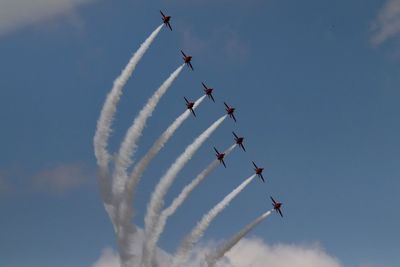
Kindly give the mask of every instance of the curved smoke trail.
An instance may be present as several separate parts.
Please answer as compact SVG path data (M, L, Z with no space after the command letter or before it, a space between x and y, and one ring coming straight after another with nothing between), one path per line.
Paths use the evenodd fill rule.
M220 259L245 236L251 231L260 223L269 216L272 212L272 210L269 210L257 218L252 222L247 225L241 230L231 238L231 239L224 243L224 245L219 248L218 248L216 252L206 257L205 261L207 262L207 266L210 267L214 267L217 261Z
M178 117L175 120L161 135L141 160L135 166L128 180L124 195L121 201L119 208L119 215L120 217L119 222L122 228L129 229L133 216L134 209L131 206L134 195L134 191L139 180L139 179L148 165L151 161L157 154L162 148L165 144L172 136L179 127L190 115L190 110L187 110ZM129 236L122 234L120 239L120 243L123 243L122 247L125 247L129 245ZM195 101L193 109L196 109L206 97L205 94Z
M126 189L126 193L125 193L128 204L129 205L134 197L136 187L138 183L140 178L148 165L157 154L180 126L190 115L190 110L187 110L178 117L175 120L161 135L152 146L142 159L135 166L127 182ZM206 95L204 95L197 99L194 104L193 109L196 109L202 102L205 99Z
M137 146L136 144L141 135L144 128L147 120L151 115L158 103L161 98L171 86L173 82L178 76L182 70L185 64L180 65L164 82L149 99L146 104L142 109L139 114L135 119L131 127L129 128L121 145L116 159L116 164L113 176L113 186L112 193L117 203L120 199L122 193L123 193L126 181L128 177L127 172L127 168L131 165L132 161L132 156Z
M123 200L123 194L126 181L128 177L127 173L127 169L131 163L131 157L136 147L136 143L140 136L146 124L147 119L151 116L156 106L161 98L172 84L184 67L184 63L171 74L149 99L146 104L139 113L131 127L128 130L120 148L116 161L113 177L113 186L112 190L113 204L115 206L116 212L115 219L117 227L117 239L120 253L121 263L125 266L129 266L129 264L132 260L132 254L130 251L130 232L134 233L132 227L132 223L128 220L124 220L125 216L123 213L127 210L127 204Z
M114 82L112 89L107 96L99 117L94 138L94 151L100 171L98 179L101 191L101 195L106 209L115 227L114 208L111 204L111 182L109 179L109 173L108 166L110 159L110 155L107 150L107 144L111 131L111 125L116 111L116 107L122 94L122 89L132 74L138 63L141 59L162 28L163 24L160 24L141 45L132 57L120 75Z
M145 231L146 237L150 235L154 228L155 223L158 219L160 212L164 202L164 198L167 192L174 181L177 175L180 171L191 158L204 142L219 126L222 122L226 119L227 115L224 115L216 121L207 129L195 139L193 143L188 146L182 154L178 157L165 174L160 180L152 194L150 202L147 207L147 211L145 217ZM150 267L149 258L148 259L149 253L148 249L150 244L146 240L143 247L143 257L142 261L144 265Z
M162 211L157 222L156 223L153 230L147 238L149 243L150 261L152 258L153 252L160 237L163 231L167 221L169 217L175 213L175 212L182 204L194 189L212 172L215 168L219 166L220 162L216 159L211 163L187 185L183 189L179 195L174 199L171 205ZM236 144L234 144L225 151L223 152L226 156L230 154L236 146Z
M222 210L224 210L230 203L247 185L251 183L256 176L256 174L254 174L248 178L237 187L230 193L221 201L216 205L206 214L203 217L197 224L195 228L191 232L181 243L174 257L172 262L171 267L181 267L185 262L190 252L194 245L202 236L210 224Z

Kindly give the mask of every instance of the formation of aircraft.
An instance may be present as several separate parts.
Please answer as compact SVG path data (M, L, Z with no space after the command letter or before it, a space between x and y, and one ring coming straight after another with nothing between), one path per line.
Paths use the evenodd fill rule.
M181 52L183 56L184 63L192 69L192 71L194 70L192 64L191 65L192 56L187 56L181 49Z
M171 17L172 16L168 16L164 15L164 14L160 9L160 12L162 16L163 23L172 31L172 28L169 21L170 21Z
M283 215L280 209L282 205L282 203L278 202L275 201L271 195L270 197L272 201L272 205L274 210L281 215L282 218L283 216Z
M187 109L189 109L196 118L196 115L193 109L195 103L190 101L188 101L188 100L185 96L184 98L186 102Z
M215 104L215 100L212 93L214 89L210 87L206 86L204 82L202 82L204 92ZM276 201L270 196L272 203L273 209L283 217L281 210L282 203ZM254 171L263 182L266 182L262 174L264 168L258 167L253 160L252 162L254 167ZM186 65L193 71L194 69L191 63L192 56L187 55L181 50L183 56L183 60ZM162 21L172 32L172 28L170 22L171 16L166 16L160 9L160 13L162 16ZM234 113L236 108L230 107L225 101L224 103L227 113L236 123L236 119ZM236 144L244 150L242 151L246 151L243 143L244 137L239 137L235 132L231 132L233 133ZM214 147L216 154L217 159L219 160L222 165L226 168L226 165L224 161L225 153L221 153ZM195 103L190 101L185 97L184 98L186 103L187 109L189 109L196 118L196 115L193 108Z
M265 182L264 178L262 174L262 173L264 169L265 168L258 167L254 162L253 160L252 162L255 168L255 170L254 168L255 172L262 181Z
M244 151L246 151L243 144L244 137L239 137L235 134L236 133L232 131L233 134L235 139L236 144L240 146L243 150Z
M225 153L220 153L214 146L214 151L215 149L217 159L219 160L222 165L223 163L223 165L226 169L226 165L224 161Z
M205 94L215 103L215 101L213 97L212 93L214 89L212 88L207 87L202 81L202 86L203 84Z

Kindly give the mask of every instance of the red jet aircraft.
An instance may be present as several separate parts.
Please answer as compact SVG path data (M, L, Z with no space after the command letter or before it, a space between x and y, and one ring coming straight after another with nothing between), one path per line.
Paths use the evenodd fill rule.
M236 119L234 115L235 108L231 107L226 103L224 101L224 103L226 107L226 111L229 116L236 122Z
M219 153L219 152L214 146L214 151L215 149L217 159L220 161L220 164L221 162L226 169L226 163L225 165L224 159L225 153Z
M181 52L183 56L184 63L186 63L192 70L192 71L194 70L192 65L191 62L192 56L186 56L184 52L181 50Z
M264 183L265 181L263 176L262 173L264 169L265 168L261 168L257 166L254 162L253 160L252 162L255 168L255 170L254 168L256 174L260 177L258 178L261 178Z
M169 21L170 21L171 17L172 16L165 16L164 14L160 9L160 12L162 16L163 23L167 26L168 26L171 31L172 31L172 28Z
M193 102L188 101L188 100L185 96L184 98L186 102L187 109L189 109L196 118L196 115L193 109L195 103Z
M204 91L207 96L212 99L212 100L215 104L215 101L213 97L212 93L214 89L212 88L207 87L202 81L203 88L204 86Z
M236 144L240 146L244 151L246 151L243 144L244 137L239 137L234 133L236 132L232 132L235 138L235 140Z
M272 204L274 210L282 216L280 217L283 217L282 213L280 209L282 205L282 203L278 202L275 201L272 197L271 195L270 197L273 203Z

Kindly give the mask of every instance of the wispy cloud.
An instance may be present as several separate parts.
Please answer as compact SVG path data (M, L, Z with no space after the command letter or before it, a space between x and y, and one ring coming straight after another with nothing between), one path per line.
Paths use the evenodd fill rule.
M62 193L73 190L81 186L87 182L92 178L88 171L83 168L80 164L74 163L69 163L67 164L61 164L51 168L42 171L35 175L34 174L33 181L34 185L38 190L57 194Z
M25 27L30 25L56 17L61 15L72 14L76 7L97 0L0 0L0 36Z
M382 7L379 12L377 16L374 20L371 27L373 33L370 40L373 46L378 46L380 45L389 39L398 36L400 33L400 0L387 0Z
M231 36L226 40L225 45L225 52L229 59L234 60L238 60L240 61L246 59L249 55L249 50L243 41L239 39L239 38L235 36Z
M228 27L220 27L213 29L211 33L206 37L201 35L192 27L186 26L178 29L181 33L182 37L181 41L183 49L193 54L201 54L210 53L222 58L230 62L241 62L249 57L250 53L247 42L240 38L236 32Z
M6 177L6 176L0 173L0 194L8 193L11 189L11 185L9 181Z
M182 43L182 48L187 51L188 50L192 53L196 53L203 52L210 45L208 41L208 40L200 38L199 36L195 34L193 28L185 26L181 26L181 27L182 28L178 29L181 33Z

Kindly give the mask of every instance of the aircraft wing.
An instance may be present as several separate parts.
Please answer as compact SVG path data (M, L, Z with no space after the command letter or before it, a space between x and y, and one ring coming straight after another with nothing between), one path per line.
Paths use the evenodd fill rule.
M184 98L187 104L189 103L189 102L185 96Z
M271 199L274 204L277 202L272 198L272 197L271 195L270 197Z
M214 147L215 152L218 154L220 154L216 148Z
M202 82L203 87L207 90L208 89L206 85Z
M215 100L212 94L210 94L210 97L215 104Z
M262 174L260 174L260 177L264 183L265 183L265 182L264 178Z
M221 162L226 169L226 165L223 159L222 158Z
M160 13L165 19L165 16L161 10L160 9Z
M185 57L186 57L185 53L181 50L182 55Z
M225 101L224 104L228 110L230 108Z
M191 62L188 62L188 64L192 70L193 71L194 70L192 65Z
M172 32L172 28L169 22L167 22L167 25Z
M254 161L252 161L253 164L256 169L258 168L256 164L255 165Z
M239 137L233 132L232 132L236 139L237 138Z
M196 115L193 109L190 109L192 113L194 116L195 118L196 116Z
M236 118L235 118L234 114L231 114L232 117L235 122L236 122Z
M281 216L282 218L283 216L283 215L280 209L277 209L277 211Z
M246 151L244 145L242 144L240 144L240 147L245 151Z

